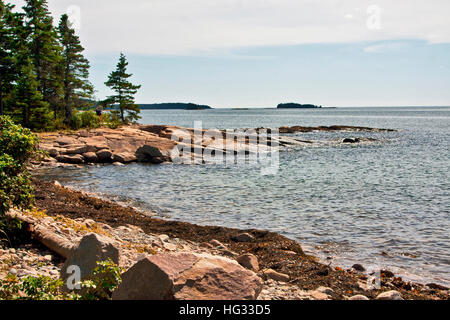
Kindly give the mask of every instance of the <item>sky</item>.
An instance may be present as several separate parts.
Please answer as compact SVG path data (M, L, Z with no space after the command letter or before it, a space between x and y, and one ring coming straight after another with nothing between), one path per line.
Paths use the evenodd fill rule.
M273 107L282 102L309 103L326 106L450 106L450 0L444 0L188 0L48 0L56 25L61 14L68 13L85 49L91 64L90 78L96 89L96 97L102 99L111 93L104 83L117 63L120 52L126 53L133 82L142 86L136 97L137 103L190 102L219 107ZM11 0L19 9L23 4L23 0Z

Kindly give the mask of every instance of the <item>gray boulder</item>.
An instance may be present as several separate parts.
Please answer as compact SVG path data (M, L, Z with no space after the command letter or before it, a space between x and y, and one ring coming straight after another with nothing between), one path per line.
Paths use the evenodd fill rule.
M103 162L108 162L112 161L112 155L113 155L111 151L106 149L102 149L96 153L97 159L98 157L98 162L105 163Z
M122 275L122 282L113 294L113 300L173 300L231 300L256 299L262 288L262 281L255 273L244 268L235 261L224 257L210 255L181 252L182 253L166 253L148 257L138 262Z
M165 161L165 157L159 149L153 146L147 145L145 145L139 148L138 148L135 154L139 162L161 163Z
M104 261L110 258L114 263L119 264L120 256L120 252L116 243L111 239L94 233L90 233L82 238L77 247L73 250L73 254L66 260L61 270L61 277L64 281L71 275L67 273L68 266L79 266L81 274L80 275L82 280L88 279L92 274L93 270L97 267L97 262Z
M123 153L114 154L113 156L113 160L116 162L125 163L129 163L133 162L137 160L136 156L128 152L121 152Z

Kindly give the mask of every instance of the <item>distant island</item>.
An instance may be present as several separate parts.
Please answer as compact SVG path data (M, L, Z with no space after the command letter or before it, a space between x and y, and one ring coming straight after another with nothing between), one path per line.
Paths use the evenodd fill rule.
M286 103L282 104L277 105L277 109L287 109L296 108L309 109L318 108L322 108L322 106L318 106L310 104L306 104L290 103Z
M157 103L155 104L139 104L139 106L141 110L156 109L174 109L180 110L178 109L187 110L200 110L213 109L212 107L205 105L200 105L192 103Z

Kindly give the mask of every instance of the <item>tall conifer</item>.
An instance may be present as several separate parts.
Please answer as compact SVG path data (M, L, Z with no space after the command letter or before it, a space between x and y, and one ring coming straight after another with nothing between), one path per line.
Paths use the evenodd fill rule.
M0 0L0 115L4 115L4 103L5 99L13 87L13 82L16 77L16 73L14 59L14 45L15 41L14 26L14 15L10 10L14 7L9 4L4 4L2 0Z
M63 76L63 101L65 113L65 123L69 123L73 113L73 108L76 104L80 105L80 98L91 98L92 96L93 88L88 79L89 77L89 63L82 53L84 49L81 44L79 38L75 33L75 31L71 26L68 16L65 13L61 18L59 23L58 30L59 41L62 46Z
M44 100L49 103L54 113L55 120L61 111L62 81L62 63L61 48L58 43L57 38L57 34L52 24L53 20L50 14L46 0L25 0L25 5L23 9L25 13L25 26L29 34L28 39L30 54L33 63L39 90L42 94Z
M127 73L127 69L128 63L124 54L122 52L121 54L115 71L111 72L105 85L106 85L116 92L116 95L109 96L108 101L111 103L117 104L119 109L118 113L122 122L133 122L139 119L140 107L134 103L134 96L140 88L140 85L134 85L127 80L133 75Z

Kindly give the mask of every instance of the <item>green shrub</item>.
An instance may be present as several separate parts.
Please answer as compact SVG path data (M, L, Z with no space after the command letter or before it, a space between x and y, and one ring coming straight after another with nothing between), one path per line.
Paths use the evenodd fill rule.
M18 219L11 219L4 214L9 211L11 207L15 207L23 209L29 209L33 203L34 197L29 173L26 169L26 161L37 154L37 147L38 139L30 130L18 125L14 124L10 118L5 116L0 116L0 242L5 242L10 245L22 242L25 235L21 223Z
M28 240L28 236L24 229L22 221L16 218L11 218L4 215L0 215L0 244L3 243L7 245L12 246L18 245L25 242Z
M0 300L75 300L81 297L70 292L69 294L62 292L61 288L63 284L62 280L55 280L49 277L42 276L36 277L29 276L20 280L14 275L9 274L4 280L0 280Z
M97 115L95 111L89 110L91 111L87 111L81 112L82 127L85 128L96 128L100 126L100 119Z
M36 155L38 141L37 137L30 130L18 125L14 124L10 118L5 116L0 116L0 217L9 210L11 206L26 209L30 208L33 202L33 198L30 177L25 165L28 160Z
M119 127L122 123L118 115L114 113L104 113L102 117L103 121L103 123L111 129L115 129Z
M80 129L81 128L83 123L82 120L81 115L78 111L77 113L74 113L70 119L69 124L71 129L76 130Z
M86 280L81 283L82 291L83 293L81 297L84 300L110 300L113 292L118 286L122 281L121 277L122 269L118 266L110 259L101 262L97 262L97 266L94 270L91 280Z
M102 262L97 262L97 266L93 272L92 280L87 280L80 283L81 285L83 294L67 293L62 290L64 283L60 280L55 280L51 278L42 276L36 277L27 277L23 279L19 279L14 275L9 274L4 280L0 280L0 300L110 300L113 292L121 282L121 275L122 269L109 259Z

